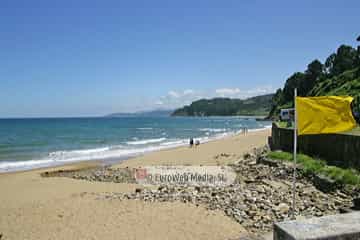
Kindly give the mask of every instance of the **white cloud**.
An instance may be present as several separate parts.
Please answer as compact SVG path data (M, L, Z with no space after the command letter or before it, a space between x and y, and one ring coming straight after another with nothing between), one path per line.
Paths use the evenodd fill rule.
M186 105L190 104L191 102L196 100L199 99L199 95L201 95L200 91L196 91L192 89L186 89L184 90L170 90L166 95L162 96L160 96L157 100L153 101L156 106L160 106L163 108L177 108Z
M183 91L183 95L187 95L195 93L193 92L195 91L191 89L187 89Z
M255 96L273 93L275 92L275 89L271 86L260 86L262 87L257 87L252 89L242 90L241 90L238 88L224 88L216 89L215 92L217 96L224 97L239 98L243 99Z
M192 89L185 89L187 90L180 91L170 90L168 93L168 97L177 98L183 97L187 95L191 95L195 93L196 92Z
M241 92L239 88L219 88L221 89L216 89L215 92L217 94L224 97L227 96L232 96L237 94Z
M163 101L159 100L155 102L155 105L163 105L165 103Z
M155 108L160 106L165 109L172 109L184 106L184 105L188 105L192 102L204 98L225 97L245 99L250 97L267 94L274 93L275 89L271 86L263 85L265 86L259 86L255 88L244 90L236 87L232 88L227 87L210 90L196 90L192 89L178 90L171 90L165 95L159 97L152 102Z
M177 98L181 95L177 92L175 91L170 91L169 90L168 95L175 98Z

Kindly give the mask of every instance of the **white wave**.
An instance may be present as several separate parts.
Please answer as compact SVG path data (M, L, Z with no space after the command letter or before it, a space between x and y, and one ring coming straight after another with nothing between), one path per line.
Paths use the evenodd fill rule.
M111 148L107 147L105 147L101 148L87 149L81 150L63 151L58 151L49 153L49 156L53 158L59 157L57 156L63 157L67 155L72 155L70 156L79 155L91 154L98 153L107 151Z
M151 130L154 128L148 127L140 127L142 128L137 128L135 129L142 130Z
M224 128L223 128L200 128L199 131L212 132L224 132L228 130Z
M166 138L156 138L154 139L147 139L135 141L132 141L126 142L126 144L131 145L143 145L151 143L155 143L162 142L166 140Z
M184 145L188 143L188 140L183 139L181 140L177 140L165 142L160 144L162 146L174 146L172 147Z
M21 170L30 169L35 167L44 165L49 164L53 162L53 160L49 159L46 159L42 160L35 160L19 161L9 162L11 161L1 162L0 163L0 172L4 172L14 170Z
M249 128L249 132L253 132L260 131L272 128L272 125L266 125L258 128L250 129Z
M107 150L103 151L96 150L92 151L85 150L65 151L59 151L50 153L47 158L43 159L34 160L5 162L0 162L0 172L7 172L23 170L45 167L61 165L68 163L75 162L95 160L103 160L107 159L118 158L123 159L140 155L149 152L163 149L173 147L173 144L168 146L152 146L140 148L132 148L112 147Z

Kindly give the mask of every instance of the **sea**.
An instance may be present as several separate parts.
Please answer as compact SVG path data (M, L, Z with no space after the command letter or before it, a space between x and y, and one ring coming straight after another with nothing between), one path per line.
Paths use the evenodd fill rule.
M270 127L271 122L263 121L257 121L251 117L161 117L125 117L111 118L107 117L91 118L49 118L27 119L0 119L0 172L10 172L59 165L81 161L98 160L105 164L110 164L116 161L123 160L149 152L164 149L187 145L191 137L203 143L239 133L246 127L250 132Z

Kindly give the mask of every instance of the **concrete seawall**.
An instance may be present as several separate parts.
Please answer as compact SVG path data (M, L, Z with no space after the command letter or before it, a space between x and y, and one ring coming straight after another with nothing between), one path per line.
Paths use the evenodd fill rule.
M290 221L278 223L274 224L274 240L333 240L348 240L352 239L356 240L360 239L360 212L353 212L355 213L342 214L327 216L296 221Z

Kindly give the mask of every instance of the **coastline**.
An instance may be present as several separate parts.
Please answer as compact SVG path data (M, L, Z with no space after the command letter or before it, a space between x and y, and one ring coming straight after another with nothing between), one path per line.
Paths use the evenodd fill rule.
M0 188L3 192L0 196L0 215L5 217L0 218L0 233L4 235L4 239L38 239L112 239L116 237L120 239L184 239L184 233L187 233L186 239L225 239L234 238L246 232L242 226L219 211L209 211L202 207L178 202L170 203L146 203L139 201L131 200L102 202L96 199L91 193L117 192L126 193L134 192L140 185L136 184L105 182L92 182L62 177L52 177L44 178L39 175L45 171L68 170L80 169L91 166L97 166L98 162L91 161L69 164L61 166L0 174ZM114 168L119 168L156 165L225 165L235 161L254 148L265 145L271 130L267 129L248 133L248 135L239 134L208 142L192 149L184 146L152 152L114 164ZM226 152L227 156L221 157L222 153Z
M18 173L31 171L36 170L42 170L47 171L45 170L55 169L63 167L73 167L78 168L82 166L90 166L111 165L115 165L119 164L124 161L129 161L129 160L143 156L147 154L180 148L188 146L188 142L184 143L172 145L164 146L160 146L152 150L136 153L132 155L126 156L122 156L100 159L93 159L73 161L56 162L48 165L40 166L36 167L36 165L31 168L20 169L22 168L6 171L0 171L0 176L6 174ZM233 137L237 135L243 135L240 131L236 132L227 132L217 135L215 135L207 139L201 139L201 144L203 144ZM254 132L259 132L267 130L271 128L271 126L267 126L263 128L249 129L249 133Z

